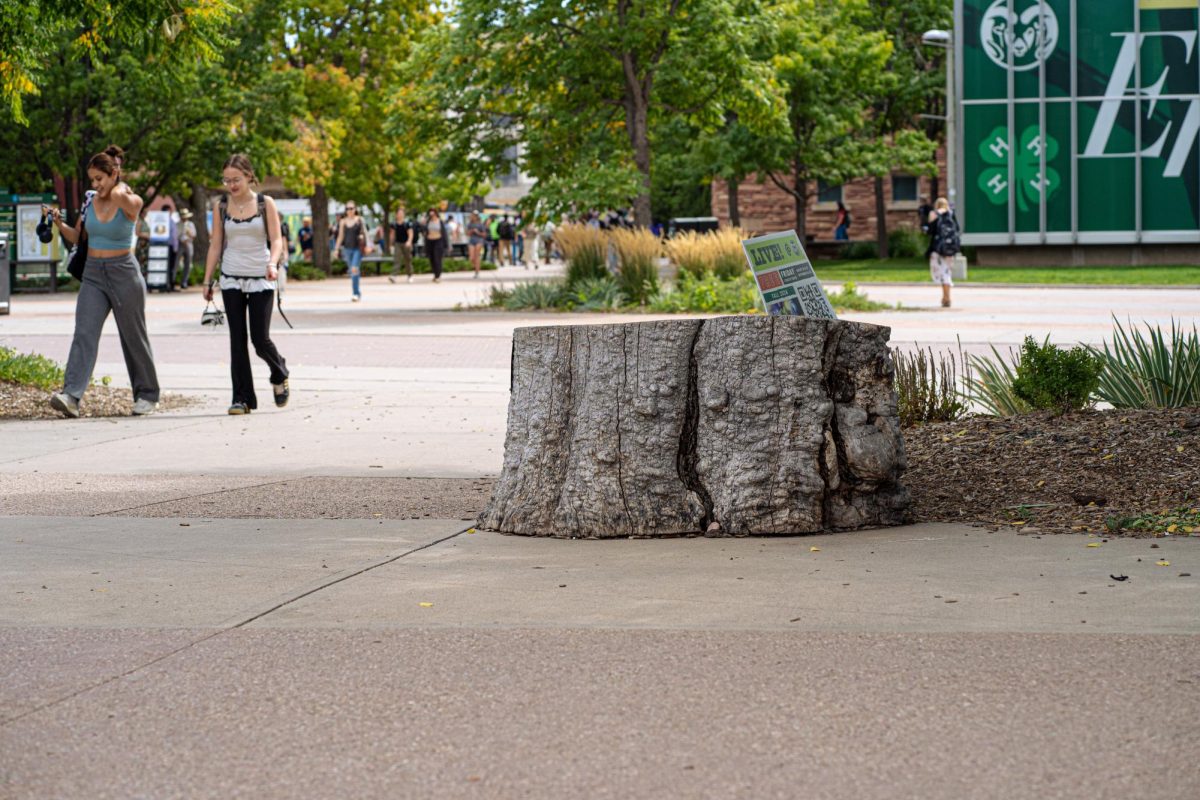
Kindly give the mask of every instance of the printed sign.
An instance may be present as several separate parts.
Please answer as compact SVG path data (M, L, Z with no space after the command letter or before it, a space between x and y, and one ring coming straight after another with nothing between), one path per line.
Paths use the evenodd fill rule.
M792 315L826 319L836 319L836 315L804 251L794 230L745 239L742 244L749 265L755 277L766 312L771 315Z
M37 236L36 229L42 218L41 210L43 206L39 205L17 205L17 244L16 257L19 262L57 262L63 257L62 240L56 231L50 243L42 243Z
M960 34L955 35L961 110L957 138L962 156L958 202L964 244L1079 243L1129 244L1200 241L1200 47L1197 0L1114 0L1084 4L1069 0L955 0Z

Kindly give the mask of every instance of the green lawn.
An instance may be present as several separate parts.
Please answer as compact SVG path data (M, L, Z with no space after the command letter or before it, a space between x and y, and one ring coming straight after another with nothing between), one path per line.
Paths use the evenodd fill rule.
M1010 284L1179 285L1200 286L1200 266L1087 267L983 267L970 265L966 283ZM834 260L812 262L818 276L823 281L854 281L859 283L914 282L928 282L930 278L927 262L922 259L889 259L848 261Z

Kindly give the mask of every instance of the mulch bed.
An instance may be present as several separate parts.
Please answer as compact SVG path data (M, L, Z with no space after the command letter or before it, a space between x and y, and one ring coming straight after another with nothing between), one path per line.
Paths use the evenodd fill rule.
M0 419L18 419L25 420L62 418L62 414L49 407L50 392L33 387L0 381ZM133 398L129 389L95 385L89 388L81 404L81 417L103 417L128 416L132 413ZM198 399L165 392L160 399L158 410L172 410L196 404Z
M1007 418L973 416L954 422L924 424L903 430L909 466L902 480L913 494L913 521L961 522L991 527L1012 526L1034 533L1084 532L1108 535L1141 536L1163 535L1175 523L1174 535L1200 535L1200 408L1185 409L1088 411L1058 416L1043 413Z

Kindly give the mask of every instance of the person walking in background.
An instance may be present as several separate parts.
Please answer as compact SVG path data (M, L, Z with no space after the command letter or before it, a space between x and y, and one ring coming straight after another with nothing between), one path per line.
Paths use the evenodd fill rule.
M922 233L928 235L930 232L930 216L933 212L934 208L929 202L929 197L926 195L920 195L920 205L918 209L918 217L919 227Z
M556 226L552 219L548 218L542 227L541 233L542 239L542 252L545 265L549 266L554 246L554 235L556 230Z
M488 245L489 259L498 266L504 266L503 260L500 250L500 243L499 230L500 220L496 215L492 215L487 222L488 232Z
M849 239L848 233L851 223L851 216L848 210L842 201L838 201L834 229L834 236L835 240L844 241Z
M314 232L311 218L306 216L302 220L302 226L298 232L298 242L302 259L309 262L313 261L313 252Z
M52 408L67 417L77 418L80 414L80 402L90 384L96 361L101 333L110 312L114 314L134 397L133 416L151 414L157 407L160 391L145 319L146 284L132 249L136 221L140 219L144 203L121 179L120 162L124 153L118 147L111 146L89 159L87 173L94 194L86 202L75 227L68 226L57 208L50 213L64 239L71 244L86 244L86 261L75 311L75 327L67 363L63 389L52 394L49 402Z
M472 211L467 225L468 247L469 259L474 271L475 280L479 278L481 266L482 251L487 239L487 228L483 223L477 211Z
M399 206L396 210L395 218L390 226L390 239L393 253L393 268L392 273L389 277L389 282L394 283L403 265L407 275L407 282L411 283L413 279L413 247L416 237L413 223L406 219L406 211L404 206Z
M536 271L539 267L538 259L540 236L539 226L530 218L524 226L521 232L524 243L523 260L527 270L531 265Z
M270 324L277 284L278 265L285 260L283 239L280 233L279 214L273 199L254 191L257 181L249 157L237 153L227 160L223 169L222 181L229 194L221 200L214 215L213 235L206 260L204 295L206 303L213 300L213 274L220 263L220 287L230 334L232 400L228 415L246 415L258 407L247 343L247 333L256 353L269 367L275 405L281 408L287 405L290 395L287 366L270 337Z
M194 243L198 232L192 220L192 212L185 208L180 212L179 235L179 254L181 265L179 281L180 289L188 289L190 282L190 274L193 266L194 254Z
M347 265L352 284L352 302L358 302L362 299L360 282L363 251L367 240L365 226L362 218L358 216L356 203L350 202L345 205L345 214L339 222L336 235L335 250L339 252Z
M941 307L951 307L952 265L955 257L960 250L960 235L957 222L946 198L939 197L927 220L930 233L930 240L925 254L929 260L931 277L934 282L941 285L942 291Z
M447 228L437 208L430 208L423 225L425 234L425 255L429 258L433 274L433 283L440 283L444 254L448 239Z
M501 256L501 266L506 258L508 263L514 266L517 264L514 245L514 230L513 225L507 214L504 214L497 228L497 233L499 240L499 249Z
M171 209L168 213L168 246L167 273L167 292L176 292L175 285L176 270L178 263L179 233L178 214Z

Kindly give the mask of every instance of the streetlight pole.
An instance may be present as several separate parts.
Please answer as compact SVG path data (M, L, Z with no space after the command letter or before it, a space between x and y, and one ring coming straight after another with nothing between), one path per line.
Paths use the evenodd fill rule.
M947 196L952 208L956 205L956 119L955 110L956 102L954 76L954 51L952 31L935 29L925 32L922 37L923 44L944 48L946 52L946 112L943 118L945 122L945 138L947 177L946 176Z

